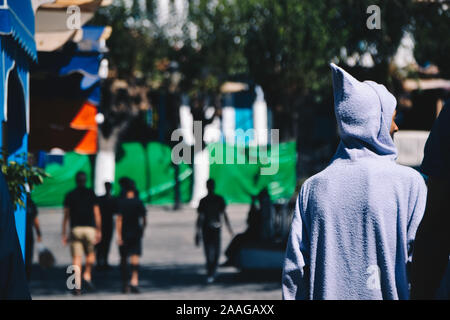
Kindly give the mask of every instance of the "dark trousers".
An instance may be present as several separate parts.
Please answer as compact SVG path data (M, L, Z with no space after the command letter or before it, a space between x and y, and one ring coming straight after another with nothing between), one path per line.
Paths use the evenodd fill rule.
M207 275L212 276L215 274L218 264L220 256L221 242L221 229L219 228L203 227L203 237L204 249L206 260Z
M105 266L108 265L108 258L113 231L113 223L102 226L102 237L100 243L97 244L96 249L96 255L97 265L101 266Z
M128 258L132 255L136 255L140 256L142 252L142 245L140 236L132 239L124 239L124 243L119 247L120 259L120 267L122 283L125 287L129 281L130 275L130 271L138 271L140 265L135 265L131 264L130 267L128 263Z
M121 255L120 266L121 275L122 285L125 286L128 284L129 278L129 271L128 260L128 256L126 255Z

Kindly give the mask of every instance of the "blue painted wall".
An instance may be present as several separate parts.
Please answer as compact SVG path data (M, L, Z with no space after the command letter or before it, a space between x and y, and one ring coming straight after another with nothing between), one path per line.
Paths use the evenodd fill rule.
M2 137L3 130L0 130L0 146L1 148L5 139L8 147L9 159L20 162L26 161L26 156L28 148L28 138L26 121L29 104L28 93L29 93L28 70L28 62L22 52L12 40L4 37L0 37L0 102L0 123L4 126L6 119L7 132L7 137ZM17 208L15 215L16 228L23 256L25 252L25 242L26 212L25 208ZM5 108L7 111L7 120L5 117Z

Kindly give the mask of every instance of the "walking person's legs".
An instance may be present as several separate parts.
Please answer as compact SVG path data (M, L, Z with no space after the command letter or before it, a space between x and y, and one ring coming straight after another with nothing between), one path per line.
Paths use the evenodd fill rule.
M207 268L207 275L208 277L212 277L214 273L214 260L215 252L214 244L211 242L210 241L207 245Z
M85 287L88 291L94 291L95 287L92 282L92 269L96 259L95 258L95 252L93 251L89 253L87 253L86 257L85 266L83 274L83 279Z
M129 279L128 262L127 256L123 255L121 258L120 266L122 283L122 288L124 293L128 291L129 287L128 282Z
M108 262L108 258L110 247L112 236L113 228L112 226L107 228L102 229L102 237L101 242L97 244L95 248L96 250L96 257L97 267L100 269L105 269L109 266Z
M77 285L73 291L73 294L77 295L81 294L82 272L82 263L84 252L84 247L82 239L78 228L71 229L70 242L70 247L72 258L72 264L75 268L75 282Z
M103 256L104 267L109 267L109 264L108 259L111 243L113 232L113 227L111 224L111 227L106 230L104 239Z
M221 228L214 230L213 236L212 247L213 247L212 252L211 273L211 274L214 278L216 275L217 267L219 262L221 251Z
M95 263L96 259L95 252L95 232L96 234L95 228L88 227L83 230L83 244L86 256L85 270L84 271L83 275L83 279L88 282L91 282L92 278L92 268Z
M82 264L82 256L80 255L74 255L72 259L72 263L76 268L77 266L77 271L79 271L80 272L76 272L76 277L80 278L75 280L79 283L81 283Z
M73 294L78 295L82 294L81 293L81 283L82 263L82 257L81 255L73 254L72 259L72 265L75 266L75 272L74 274L75 278L75 282L76 286L74 290L73 289Z
M210 228L204 228L203 233L203 237L205 254L206 258L207 276L207 283L213 283L220 255L220 229Z
M122 286L122 291L123 293L127 293L130 291L129 280L130 279L129 274L128 258L129 256L129 249L125 242L123 244L119 246L120 260L120 267Z
M139 293L138 284L139 286L139 255L135 254L134 254L130 256L131 268L131 278L130 282L131 286L131 291L134 293Z
M83 280L90 282L92 281L92 267L94 264L96 260L95 258L95 254L96 253L92 252L88 254L87 254L86 258L85 269L83 275Z
M83 274L84 285L88 291L94 291L95 288L92 282L92 269L94 264L96 260L95 247L95 240L96 232L95 228L89 227L81 227L76 230L76 235L78 239L81 246L81 250L84 251L85 257L85 266Z
M209 277L212 275L211 273L212 267L211 269L213 257L213 248L211 238L211 233L209 229L210 228L204 228L203 231L203 237L204 251L206 262L207 277Z
M129 276L128 269L128 255L124 246L125 245L121 245L119 248L120 254L120 268L123 292L126 293L128 290L128 280Z
M102 241L98 244L97 244L95 248L96 250L96 258L97 266L98 268L102 268L105 264L104 251L104 239L102 239Z

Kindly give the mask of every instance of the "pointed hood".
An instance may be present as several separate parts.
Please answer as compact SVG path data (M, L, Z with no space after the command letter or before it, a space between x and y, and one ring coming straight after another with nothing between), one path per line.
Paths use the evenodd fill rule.
M372 81L368 81L360 82L344 70L334 64L330 64L332 72L335 111L341 143L334 158L344 158L353 159L370 156L386 156L392 159L396 159L397 151L393 141L390 135L390 130L392 119L396 106L396 99L384 86Z

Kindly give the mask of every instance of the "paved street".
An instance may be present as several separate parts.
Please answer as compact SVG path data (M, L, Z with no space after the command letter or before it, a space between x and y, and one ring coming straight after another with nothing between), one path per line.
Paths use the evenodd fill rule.
M77 297L73 297L66 289L66 269L70 262L70 255L69 248L62 246L60 239L62 216L61 209L40 209L39 214L44 244L54 253L56 260L56 266L49 270L42 270L38 265L34 265L30 287L33 299L195 299L281 299L279 273L260 273L243 274L232 268L220 268L217 282L211 285L205 285L203 250L195 247L193 239L196 215L195 210L186 207L182 210L175 212L163 207L148 207L148 224L143 245L144 249L140 274L140 284L143 292L138 295L125 295L120 293L121 285L118 265L119 257L114 238L110 254L110 262L114 267L110 271L95 272L93 278L97 288L96 292ZM235 232L240 232L244 230L248 206L242 205L232 205L228 211ZM223 230L222 247L224 251L231 238L227 231ZM222 255L221 263L225 260Z

